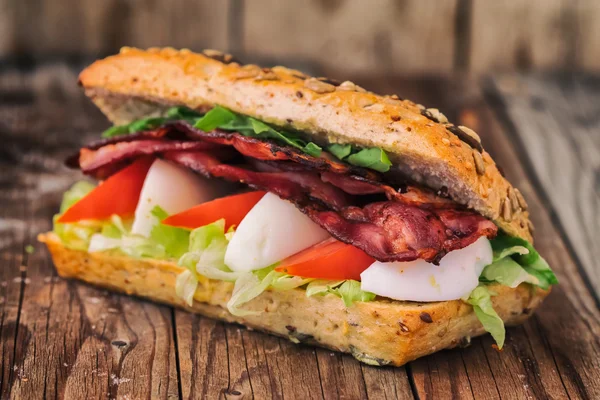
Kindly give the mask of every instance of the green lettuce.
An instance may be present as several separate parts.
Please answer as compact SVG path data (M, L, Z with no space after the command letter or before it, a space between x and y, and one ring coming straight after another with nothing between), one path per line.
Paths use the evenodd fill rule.
M250 136L265 139L272 139L299 149L314 157L319 157L322 151L321 147L314 143L305 141L296 133L284 131L279 131L259 120L237 114L220 106L217 106L212 109L202 118L195 123L194 127L202 130L208 132L218 128L225 130L234 131L238 132L246 136Z
M339 159L347 162L353 165L371 169L381 172L388 172L392 164L386 152L382 149L377 147L373 148L365 148L361 149L355 148L351 145L335 144L328 146L327 150Z
M231 314L238 316L257 315L261 313L260 311L255 311L242 308L241 306L247 303L261 294L266 290L270 288L274 290L290 290L304 285L313 279L291 276L274 270L275 265L264 268L249 272L241 273L239 277L235 280L235 283L231 298L227 304L228 309Z
M496 238L491 241L494 256L492 264L485 267L480 277L480 281L485 283L498 282L511 287L515 287L522 282L527 282L546 290L552 285L558 283L558 280L548 264L528 241L501 233Z
M485 284L499 283L514 288L524 282L545 289L559 282L548 264L539 254L530 243L523 239L501 233L491 241L493 253L493 262L484 268L479 279L480 284L470 295L466 302L473 305L475 313L486 330L492 334L499 348L503 346L505 335L504 323L494 310L490 298L494 294L486 288Z
M323 149L314 142L306 141L299 133L277 129L257 119L238 114L220 106L216 106L204 115L185 107L173 107L167 110L162 117L149 117L134 121L129 124L114 126L103 132L102 136L107 138L154 129L170 121L183 120L188 121L196 128L208 132L218 128L223 130L239 132L244 135L264 139L272 139L276 141L296 148L314 157L320 157ZM391 163L385 151L380 148L369 148L359 149L349 145L332 144L328 147L328 151L336 157L353 165L368 168L381 172L386 172L391 168Z
M505 341L505 328L503 320L498 315L494 309L494 308L490 297L497 294L487 289L485 285L481 284L473 290L466 301L469 304L473 306L474 312L486 331L490 333L496 342L500 350L503 346Z
M188 244L190 235L190 231L186 229L165 225L161 223L157 223L152 229L150 233L150 240L160 245L164 248L167 257L177 259L187 252L189 247ZM150 213L161 222L168 217L168 213L159 206L155 206Z
M193 302L193 296L198 285L200 275L212 279L227 281L235 281L240 275L240 273L233 272L224 264L224 257L228 242L227 234L225 231L225 220L221 219L210 224L192 230L189 236L189 242L188 251L180 257L178 264L187 269L179 275L176 282L176 294L183 299L191 306Z
M346 307L350 307L354 302L359 301L365 302L375 300L376 295L370 292L364 291L361 288L361 283L357 281L353 280L329 281L331 280L314 280L307 285L306 292L306 296L309 297L316 295L321 295L332 294L341 298L343 301Z
M102 137L107 138L149 130L157 128L170 121L181 120L186 120L191 123L195 123L197 119L202 117L203 115L185 107L170 107L165 113L165 117L151 117L140 119L124 125L117 125L107 129L102 133Z

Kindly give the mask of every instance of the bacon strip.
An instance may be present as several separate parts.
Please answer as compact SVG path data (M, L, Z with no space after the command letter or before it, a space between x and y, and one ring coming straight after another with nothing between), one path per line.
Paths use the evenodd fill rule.
M271 191L280 197L294 202L298 208L340 241L354 245L380 261L411 261L419 258L432 262L438 262L447 252L465 247L477 240L480 236L495 237L497 230L494 223L473 212L447 209L430 208L421 208L413 204L396 201L373 202L363 207L352 206L344 192L332 186L328 190L326 183L316 177L319 175L302 172L258 172L235 166L220 163L218 159L202 152L168 152L164 157L210 177L219 177L235 182L242 182L257 189Z
M280 145L235 133L220 131L206 133L195 129L186 123L180 122L166 125L156 130L125 137L111 139L81 150L75 163L87 174L100 178L106 177L141 155L154 154L208 176L246 184L257 189L270 191L291 202L340 241L354 245L380 261L408 261L420 258L432 262L438 262L447 252L467 246L482 236L494 237L498 229L492 222L473 212L460 209L459 205L432 192L413 186L403 185L397 190L382 181L378 173L324 158L313 157L291 147Z

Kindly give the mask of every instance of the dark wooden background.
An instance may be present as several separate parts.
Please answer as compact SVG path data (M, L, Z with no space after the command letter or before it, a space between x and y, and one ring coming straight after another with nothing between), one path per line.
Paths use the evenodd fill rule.
M600 70L600 0L294 0L0 0L0 59L18 59L22 61L68 58L73 59L90 59L116 52L122 45L187 47L196 50L207 48L228 50L245 59L301 64L345 73L448 74L456 72L478 74L494 71L531 70Z
M600 78L582 75L501 75L478 80L418 79L389 76L355 78L359 84L384 93L396 93L442 109L453 121L473 127L482 136L483 144L527 198L537 231L535 245L556 271L560 281L539 311L525 325L508 329L506 345L501 354L493 349L491 336L473 339L470 347L440 352L413 362L402 368L380 368L361 365L350 356L310 347L130 297L119 295L57 277L46 249L35 241L36 234L48 230L64 190L81 176L63 167L62 160L83 143L95 139L107 123L76 86L76 73L81 68L55 62L26 69L9 67L0 68L0 399L66 398L71 399L221 398L362 399L600 399L600 320L597 266L600 192L598 184L600 152Z

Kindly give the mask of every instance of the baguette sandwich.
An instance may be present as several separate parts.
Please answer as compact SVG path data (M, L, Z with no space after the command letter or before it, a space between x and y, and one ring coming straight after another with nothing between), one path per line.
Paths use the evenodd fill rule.
M206 49L201 55L185 50L123 48L119 54L96 62L82 72L79 80L87 95L114 124L100 140L85 147L68 159L66 164L101 183L79 182L66 192L52 231L38 237L47 245L59 274L263 331L347 353L368 364L398 366L438 350L468 344L471 337L490 332L501 349L505 341L505 324L519 324L529 317L558 280L532 245L532 227L523 195L504 178L473 130L451 124L441 112L394 96L379 96L352 83L312 77L283 67L264 68L237 63L230 55Z

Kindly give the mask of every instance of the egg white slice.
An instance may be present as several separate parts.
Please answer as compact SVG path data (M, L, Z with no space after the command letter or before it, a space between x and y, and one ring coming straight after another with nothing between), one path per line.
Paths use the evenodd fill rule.
M329 234L289 202L281 199L275 194L267 193L250 211L238 226L227 248L225 256L225 264L234 271L250 271L266 267L328 238Z
M378 295L398 300L429 302L436 301L443 301L459 299L469 295L479 283L479 277L484 267L492 262L493 258L491 244L487 238L481 237L474 243L462 249L453 251L444 256L438 266L423 260L417 260L409 262L395 262L385 263L377 261L361 274L361 289Z
M180 212L199 204L216 198L224 194L221 182L202 177L183 167L172 164L157 158L153 163L146 176L135 212L132 228L132 233L148 237L153 227L158 221L151 213L152 209L157 205L161 207L170 215Z

